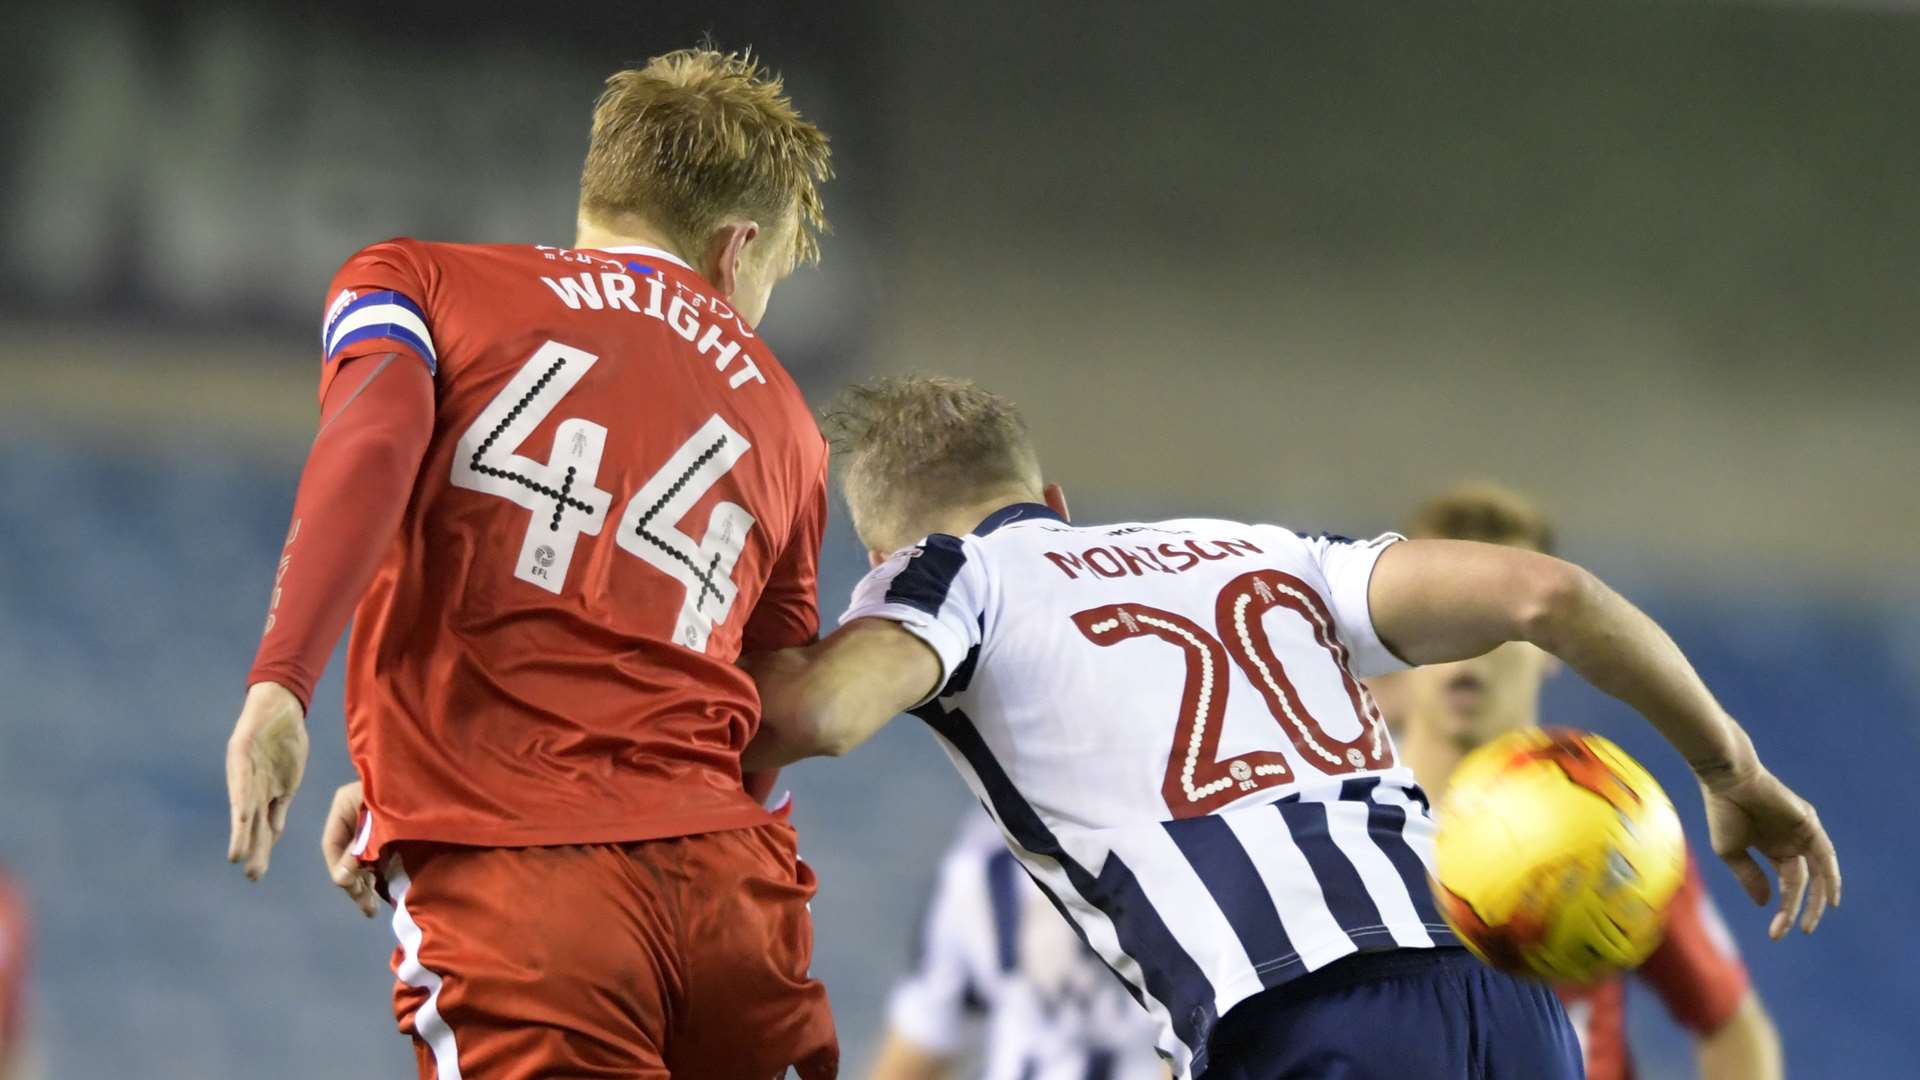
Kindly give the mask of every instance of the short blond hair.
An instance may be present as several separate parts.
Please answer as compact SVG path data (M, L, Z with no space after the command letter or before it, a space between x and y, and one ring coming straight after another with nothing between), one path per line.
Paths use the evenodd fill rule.
M1037 492L1041 484L1039 464L1026 422L1012 402L963 379L938 376L879 377L845 389L822 419L841 469L841 486L857 532L868 547L890 549L923 536L943 511L981 498L1022 488Z
M818 261L818 236L828 228L818 187L833 175L827 135L802 117L784 94L780 76L763 70L750 51L723 53L710 47L674 51L610 76L595 106L590 143L581 179L581 209L592 216L636 215L674 234L673 239L690 249L698 246L727 217L742 213L775 230L792 214L798 219L788 265Z
M1531 500L1509 488L1489 482L1473 482L1458 486L1424 503L1415 513L1405 532L1413 539L1447 539L1475 541L1527 548L1546 554L1555 554L1556 538L1553 524Z

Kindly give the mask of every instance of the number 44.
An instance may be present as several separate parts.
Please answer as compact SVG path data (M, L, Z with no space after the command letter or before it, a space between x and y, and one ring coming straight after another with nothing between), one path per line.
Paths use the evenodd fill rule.
M542 464L517 451L597 362L598 356L554 341L540 347L476 418L459 439L450 480L455 486L501 496L532 512L514 568L514 577L556 594L561 593L580 536L599 536L612 504L613 494L596 486L608 432L604 426L579 418L564 418L557 426L548 460ZM705 533L697 540L681 531L677 524L751 448L747 439L714 414L635 492L621 513L615 535L617 545L681 583L685 593L671 637L690 649L704 651L713 624L724 621L738 592L731 575L756 518L739 505L723 500L713 508Z

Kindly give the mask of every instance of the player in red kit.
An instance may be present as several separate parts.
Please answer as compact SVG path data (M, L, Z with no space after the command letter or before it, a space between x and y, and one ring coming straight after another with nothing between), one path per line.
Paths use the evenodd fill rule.
M793 829L750 794L738 760L758 721L758 700L736 657L811 641L818 630L815 576L825 517L826 446L798 390L755 331L775 282L815 254L828 143L749 57L703 50L675 52L614 76L596 106L573 247L385 242L361 250L333 278L323 319L320 429L303 475L246 701L228 748L232 860L261 876L306 763L305 709L327 654L352 615L346 698L348 742L366 800L349 863L334 870L372 912L362 877L376 879L394 904L396 1011L426 1078L707 1077L833 1076L838 1055L824 989L810 978L812 873L797 859Z
M1745 967L1690 858L1686 878L1668 909L1663 941L1635 976L1654 990L1672 1017L1692 1034L1702 1080L1775 1080L1783 1074L1778 1036L1749 981ZM1392 703L1400 748L1423 788L1437 799L1462 755L1510 730L1539 724L1539 687L1553 659L1526 645L1506 645L1472 661L1420 668L1392 676L1385 701ZM1552 528L1540 513L1512 491L1475 485L1450 492L1424 505L1406 531L1411 538L1479 540L1552 553ZM1582 1047L1587 1080L1631 1080L1633 1069L1626 1033L1625 981L1616 976L1588 986L1556 986ZM1776 937L1787 925L1775 920Z

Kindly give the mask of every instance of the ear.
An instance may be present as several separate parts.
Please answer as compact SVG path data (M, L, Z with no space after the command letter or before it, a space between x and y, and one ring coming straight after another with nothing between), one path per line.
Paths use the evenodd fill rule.
M740 268L746 246L759 236L760 228L756 221L731 221L716 229L708 239L705 268L710 280L724 296L731 298L738 288Z
M870 568L876 568L891 559L892 553L878 548L869 548L868 552Z
M1057 484L1046 484L1043 490L1043 497L1045 504L1063 519L1070 521L1069 508L1062 488Z

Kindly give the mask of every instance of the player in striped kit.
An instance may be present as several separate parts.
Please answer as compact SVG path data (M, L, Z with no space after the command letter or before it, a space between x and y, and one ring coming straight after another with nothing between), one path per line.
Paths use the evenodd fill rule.
M945 1080L966 1075L984 1080L1165 1080L1165 1068L1154 1052L1155 1026L1024 874L989 816L971 812L942 861L915 943L913 968L896 983L889 1000L887 1036L868 1080Z
M1482 968L1458 947L1432 907L1425 882L1432 828L1425 803L1357 677L1480 654L1508 640L1532 640L1651 719L1700 773L1719 851L1761 850L1781 872L1784 916L1812 927L1839 889L1837 861L1812 809L1761 766L1750 743L1655 624L1583 571L1540 554L1460 542L1308 538L1278 527L1201 519L1076 528L1057 486L1044 485L1025 425L1009 403L957 380L904 378L856 387L835 418L848 459L844 482L854 523L876 564L831 638L756 660L764 721L744 760L755 769L856 746L903 708L930 725L1028 873L1157 1022L1160 1049L1180 1077L1578 1077L1578 1048L1561 1006L1546 988Z

